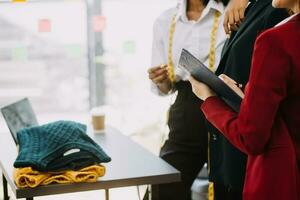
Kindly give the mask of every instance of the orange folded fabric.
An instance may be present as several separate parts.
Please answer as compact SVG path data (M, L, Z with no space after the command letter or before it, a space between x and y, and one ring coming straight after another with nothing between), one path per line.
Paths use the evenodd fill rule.
M48 185L54 183L62 184L73 183L91 182L95 182L97 181L99 177L101 177L105 175L105 167L101 165L94 165L82 169L78 171L71 171L73 170L63 172L53 173L44 173L33 170L31 167L22 168L18 168L14 170L14 179L17 186L17 187L22 188L28 188L26 187L34 188L41 185Z

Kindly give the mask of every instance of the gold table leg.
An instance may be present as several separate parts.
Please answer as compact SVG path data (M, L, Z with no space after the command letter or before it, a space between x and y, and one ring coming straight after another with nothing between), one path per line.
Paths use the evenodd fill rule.
M105 200L109 200L109 189L106 189L105 192Z

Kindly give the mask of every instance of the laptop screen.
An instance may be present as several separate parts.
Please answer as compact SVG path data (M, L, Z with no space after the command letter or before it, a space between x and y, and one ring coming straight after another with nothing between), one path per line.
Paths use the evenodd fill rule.
M23 128L34 126L38 125L38 120L37 122L36 116L28 99L26 98L19 101L9 105L2 108L1 107L1 111L10 131L14 140L16 144L18 144L17 137L17 132Z

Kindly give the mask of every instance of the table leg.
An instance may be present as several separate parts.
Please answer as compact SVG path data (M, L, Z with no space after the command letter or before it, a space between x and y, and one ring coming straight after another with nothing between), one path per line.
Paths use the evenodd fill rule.
M109 200L109 189L106 189L105 192L105 200Z
M4 200L9 200L8 191L8 187L6 178L3 173L2 177L3 181L3 188Z
M26 198L26 200L33 200L33 197L29 198Z
M143 198L143 200L158 200L159 198L158 194L159 195L158 189L159 189L157 185L149 185L147 188L146 192Z
M138 185L137 187L136 185L137 189L138 200L142 200L141 197L140 193L140 189Z
M150 195L149 200L158 200L159 198L159 189L158 185L151 185L149 186L150 190L149 188L150 192Z
M143 200L150 200L150 194L149 185L146 190L146 192L143 198Z

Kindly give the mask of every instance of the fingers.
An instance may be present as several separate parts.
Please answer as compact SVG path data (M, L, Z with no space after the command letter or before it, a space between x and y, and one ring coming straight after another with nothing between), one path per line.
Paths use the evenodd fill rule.
M153 67L149 69L148 70L148 74L154 73L157 69L158 70L159 67Z
M244 19L244 13L249 1L247 0L231 0L229 4L225 13L223 25L226 34L230 34L231 31L236 31Z
M232 88L237 86L236 85L234 82L233 82L227 79L222 80L229 86Z
M234 13L234 21L235 19L234 23L236 24L240 24L241 22L241 20L240 15L238 10L235 10Z
M156 84L160 84L168 80L168 74L163 74L159 76L158 76L151 80Z
M189 78L189 82L194 83L195 83L196 80L191 76Z
M233 28L235 25L234 12L230 12L229 15L229 23L228 21L229 25L230 28L231 30L228 31L230 32L232 29L231 28Z
M222 74L218 77L220 78L224 81L227 81L232 83L236 85L237 83L237 82L226 75L224 74Z
M230 34L230 30L228 25L229 23L229 17L228 12L226 12L224 18L223 26L226 34Z
M153 80L162 76L164 76L168 77L168 72L163 70L164 71L161 71L154 73L149 74L149 79L153 81Z
M168 69L164 66L162 67L158 66L160 67L155 67L148 70L148 73L149 79L154 80L154 79L159 77L163 75L166 76L168 76Z
M241 23L243 21L245 16L244 17L245 9L246 8L240 8L238 12L239 12L240 19Z
M227 85L241 97L244 98L244 94L242 90L240 89L242 86L242 84L239 84L239 85L232 79L224 74L223 74L218 77L222 80L223 80L226 85Z
M229 87L235 91L237 91L237 89L239 89L235 83L230 80L226 79L223 80L225 84L229 86Z
M235 10L234 13L234 20L235 20L233 29L231 30L237 31L242 22L243 19L242 19L240 15L239 10Z
M189 81L191 82L192 86L192 90L195 95L200 99L202 100L206 100L207 98L212 96L216 96L216 94L205 84L196 80L192 77L190 77Z
M229 29L230 27L230 32L235 31L237 31L239 27L238 24L233 24L235 25L230 25L230 26Z
M196 80L191 76L190 75L189 82L190 82L192 86L192 90L194 94L195 93L196 95L196 90L197 92L196 87L199 87L199 84L201 87L201 82L199 82Z
M189 81L191 84L193 88L206 86L203 82L197 81L194 77L190 76Z
M228 11L226 15L225 14L226 20L224 20L224 24L223 24L226 34L231 34L232 31L236 31L237 30L240 23L239 13L234 11L235 10L231 11Z
M162 69L168 68L167 67L167 65L159 65L161 66L156 66L149 69L148 70L149 75L150 73L154 73L159 70Z
M191 76L189 78L189 82L190 82L192 86L192 90L194 94L195 93L196 94L197 93L197 89L195 89L201 87L202 83L198 81Z

